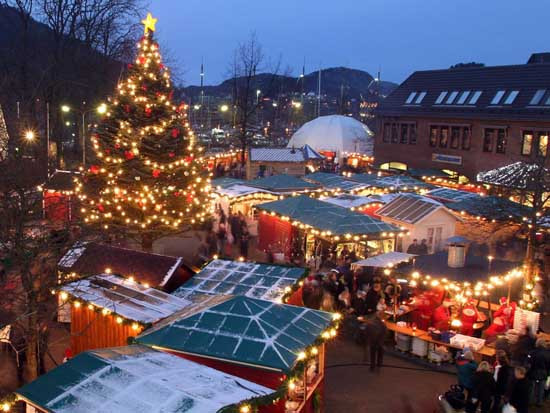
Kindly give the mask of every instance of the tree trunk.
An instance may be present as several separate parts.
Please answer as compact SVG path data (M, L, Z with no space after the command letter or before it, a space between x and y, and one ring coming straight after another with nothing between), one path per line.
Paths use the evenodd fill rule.
M141 247L143 251L148 252L153 252L153 236L150 232L146 232L142 234L141 239Z
M26 343L26 358L24 372L24 379L28 382L35 380L39 375L39 350L38 352L39 335L38 316L36 312L32 310L28 320L28 327ZM30 311L31 306L29 306Z

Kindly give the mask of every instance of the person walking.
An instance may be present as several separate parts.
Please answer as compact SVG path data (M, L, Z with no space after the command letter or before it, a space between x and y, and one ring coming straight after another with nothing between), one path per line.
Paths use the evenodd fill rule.
M511 382L513 378L513 369L510 364L509 359L505 351L497 350L497 364L495 368L494 376L496 384L495 394L492 413L501 413L503 405L504 398L508 393Z
M496 391L496 384L492 373L490 364L486 361L482 361L477 368L472 380L472 384L471 399L469 404L466 409L466 413L475 413L479 405L481 409L481 413L489 413L493 402L493 396Z
M227 234L225 219L222 221L221 219L218 225L217 237L218 245L218 255L223 256L225 253L225 245Z
M476 372L478 366L474 359L473 353L469 350L465 350L463 354L460 356L456 362L458 384L464 387L467 392L467 400L471 400L471 394L473 387L473 378Z
M528 380L526 376L527 370L523 367L519 366L514 368L514 379L510 388L508 395L509 404L514 407L517 411L517 413L528 413L529 401L530 389L530 385Z
M387 330L386 325L383 320L383 312L377 312L375 316L366 321L363 326L366 337L365 344L369 347L370 353L370 371L373 372L377 369L379 371L383 364L384 350L383 346ZM366 350L365 355L366 357Z
M246 259L248 258L248 253L250 236L249 233L247 226L246 225L242 227L242 229L240 233L239 243L240 247L240 255Z
M531 388L533 389L534 401L535 404L540 407L545 399L545 389L546 381L550 373L550 351L546 347L546 342L542 337L536 340L536 348L529 354L530 364L530 368L528 372L528 378L531 383Z

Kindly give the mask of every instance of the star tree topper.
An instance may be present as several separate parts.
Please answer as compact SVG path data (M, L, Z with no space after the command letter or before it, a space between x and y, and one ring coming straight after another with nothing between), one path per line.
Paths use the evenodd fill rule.
M146 35L148 31L154 32L155 30L155 25L158 19L157 18L153 18L151 13L148 13L146 19L145 19L141 21L144 26L144 32Z

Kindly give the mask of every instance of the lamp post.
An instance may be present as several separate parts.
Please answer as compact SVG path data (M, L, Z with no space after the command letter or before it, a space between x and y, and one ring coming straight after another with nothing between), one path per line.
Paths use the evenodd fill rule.
M85 118L86 114L95 111L101 115L105 114L107 111L107 106L104 102L97 107L87 110L75 109L73 110L81 115L82 129L82 163L85 168L86 162L86 142L85 137L86 131ZM73 108L68 105L62 105L60 110L64 113L70 113Z

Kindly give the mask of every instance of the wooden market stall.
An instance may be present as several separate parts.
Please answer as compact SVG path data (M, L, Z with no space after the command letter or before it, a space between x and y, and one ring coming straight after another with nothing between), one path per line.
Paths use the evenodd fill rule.
M259 407L259 412L264 413L304 412L311 413L315 411L315 403L323 393L324 381L325 354L324 341L335 336L339 317L330 313L242 296L218 296L215 304L205 308L196 308L167 323L163 323L139 336L136 340L140 344L168 352L251 381L280 392L274 399L271 407Z
M73 221L76 218L74 190L74 179L78 172L62 170L56 170L42 186L43 206L43 217L51 221L60 223Z
M59 292L60 301L70 305L71 348L74 355L92 349L126 345L129 338L137 335L149 326L189 306L191 302L124 278L107 274L102 274L83 279L64 285Z
M367 196L348 194L344 194L328 197L320 197L319 199L326 202L368 215L370 216L377 217L376 212L386 204L390 202L400 194L389 193L387 194L375 194Z
M273 249L275 244L288 258L296 250L301 252L307 260L313 256L320 256L324 250L334 249L338 254L344 247L355 252L357 257L361 258L383 252L393 251L396 240L403 232L400 228L363 214L302 195L256 206L261 212L259 224L259 247L265 249Z
M215 413L226 407L239 404L247 400L254 400L271 394L272 390L248 380L222 372L201 364L142 346L133 345L85 352L80 354L35 380L18 389L16 395L25 405L26 413L97 412L115 412L120 413L153 412L175 413L190 410L207 413Z
M273 175L284 174L300 177L304 175L308 170L317 170L320 163L326 158L307 145L300 148L250 148L248 154L246 166L246 179L251 179L265 177Z
M316 172L303 176L305 180L322 186L326 190L332 191L337 193L344 192L353 194L354 193L361 193L370 186L368 184L355 181L338 174L322 172Z

